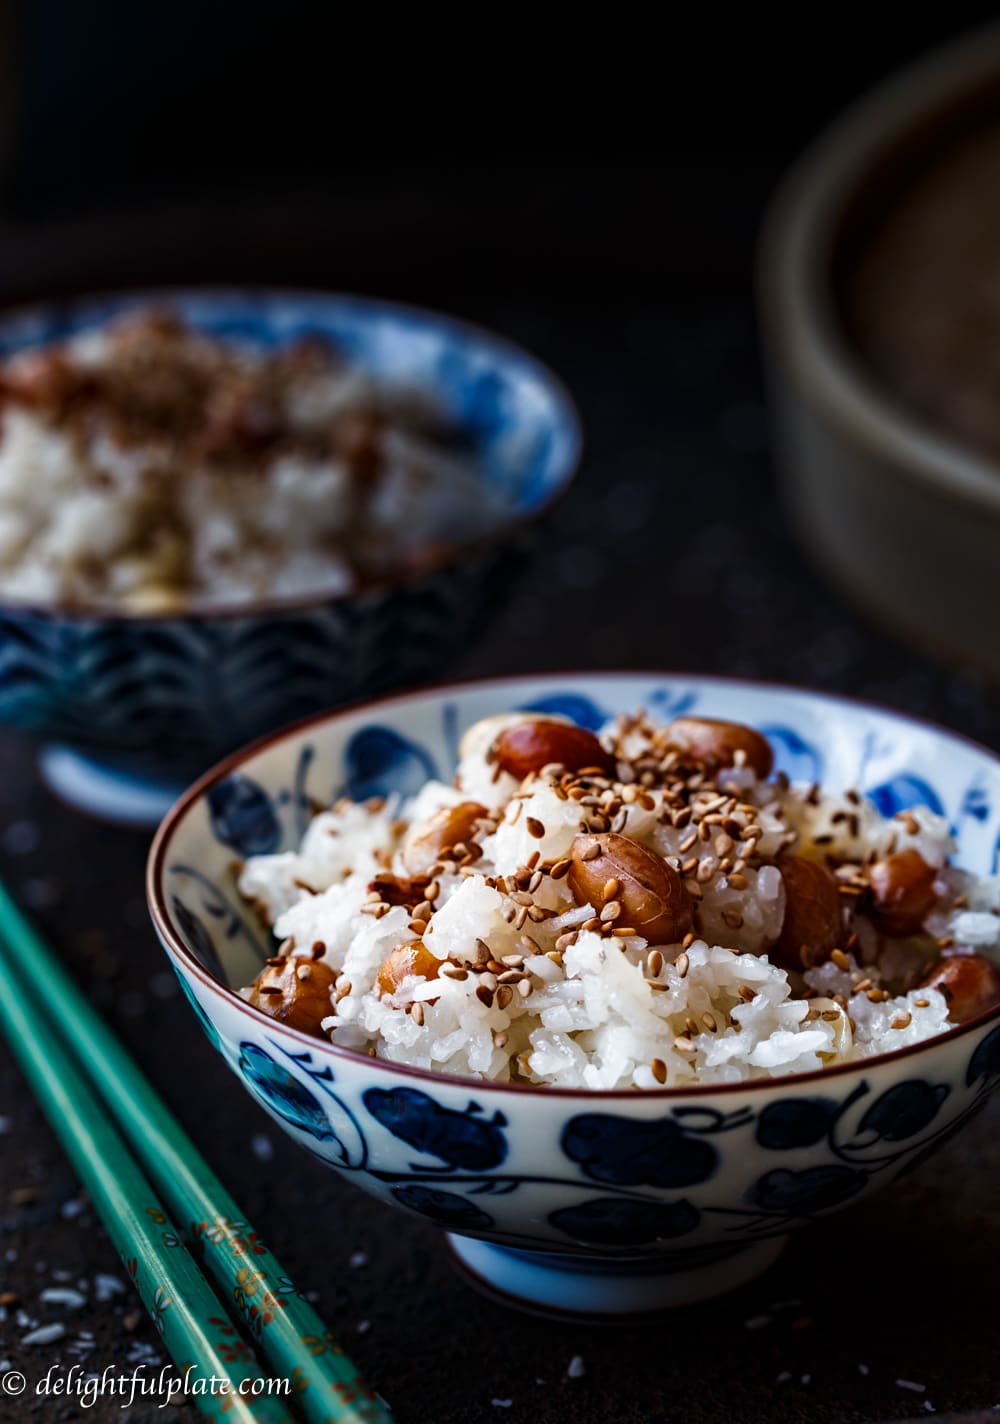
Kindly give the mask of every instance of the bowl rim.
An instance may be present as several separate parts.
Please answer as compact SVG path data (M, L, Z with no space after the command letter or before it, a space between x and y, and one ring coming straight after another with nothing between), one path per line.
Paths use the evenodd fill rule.
M61 601L18 600L0 597L0 618L90 624L96 623L132 626L225 622L246 618L295 615L417 587L429 578L468 565L510 543L545 516L564 498L579 472L585 440L580 412L564 381L544 361L512 339L466 318L417 305L331 289L272 286L264 283L229 286L207 283L133 288L98 288L62 299L43 300L0 309L0 329L47 311L82 311L108 303L121 304L123 312L133 305L167 303L187 298L224 301L263 299L336 304L370 314L402 317L422 326L443 328L467 342L474 341L526 369L551 396L555 414L567 433L568 447L552 489L531 509L509 516L488 533L460 545L447 545L419 568L394 577L371 578L344 592L323 591L215 604L201 597L172 610L148 612L121 607L112 601L77 604Z
M165 863L173 837L187 814L212 786L274 743L295 739L309 729L364 710L428 697L504 688L532 679L615 681L622 678L668 678L818 697L845 707L889 715L962 744L1000 766L1000 754L933 721L856 697L762 679L670 670L629 668L620 670L531 672L434 684L400 693L359 700L299 719L261 737L212 766L175 802L156 831L147 859L145 883L147 905L156 932L168 954L222 1000L245 1014L254 1023L290 1037L293 1042L341 1061L429 1083L449 1085L482 1093L489 1091L601 1102L629 1099L671 1100L750 1091L780 1092L801 1084L822 1082L853 1073L861 1073L944 1046L995 1021L1000 1023L1000 1004L939 1035L899 1049L809 1072L728 1083L700 1083L674 1087L595 1089L512 1083L445 1073L371 1057L280 1023L245 1001L238 992L214 978L196 958L179 932L175 931L165 892Z
M948 433L923 423L869 371L838 320L830 263L844 219L851 213L859 186L891 149L904 143L913 127L944 114L1000 73L1000 22L977 27L950 44L922 56L873 87L830 124L796 162L780 184L765 214L758 246L757 289L765 333L777 366L798 397L811 401L896 474L978 511L1000 516L1000 464Z

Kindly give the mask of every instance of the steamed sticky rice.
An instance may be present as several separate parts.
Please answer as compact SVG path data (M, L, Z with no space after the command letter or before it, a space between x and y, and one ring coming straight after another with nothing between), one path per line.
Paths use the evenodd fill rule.
M617 719L597 736L558 718L516 713L487 719L466 732L453 785L431 780L409 801L340 802L315 817L297 851L249 858L241 868L238 886L274 930L275 954L243 996L271 1016L351 1050L431 1071L538 1085L599 1089L721 1083L802 1073L928 1040L1000 1001L1000 879L973 876L949 863L954 844L944 818L920 806L889 820L858 792L828 793L772 775L772 751L761 734L736 724L687 717L658 727L641 714Z

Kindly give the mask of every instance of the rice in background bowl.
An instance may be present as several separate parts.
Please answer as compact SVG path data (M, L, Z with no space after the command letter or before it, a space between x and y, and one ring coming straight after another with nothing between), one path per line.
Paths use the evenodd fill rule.
M273 291L170 291L88 299L12 313L0 320L0 356L40 348L102 328L135 310L166 304L189 326L237 347L266 352L318 337L341 353L347 365L385 389L421 391L449 428L462 432L462 467L476 470L488 527L462 546L422 543L419 561L376 578L371 571L338 594L321 577L308 593L245 594L223 605L185 591L180 607L156 567L139 571L132 593L96 604L56 601L49 581L43 598L29 599L27 586L0 606L0 718L46 743L42 769L61 796L95 813L154 825L185 784L215 757L293 717L429 676L471 635L530 545L533 527L574 477L581 442L575 410L556 380L536 360L493 335L431 313L335 295ZM288 571L299 589L312 581L311 565Z

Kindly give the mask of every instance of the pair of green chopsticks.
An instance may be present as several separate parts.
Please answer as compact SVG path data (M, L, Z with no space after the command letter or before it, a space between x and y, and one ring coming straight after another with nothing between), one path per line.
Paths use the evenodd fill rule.
M239 1424L289 1424L300 1415L312 1424L391 1424L390 1412L365 1384L313 1309L304 1301L134 1062L0 884L0 1027L103 1222L195 1403L206 1416ZM270 1379L261 1372L247 1338L272 1370ZM290 1393L277 1393L274 1381L290 1380Z

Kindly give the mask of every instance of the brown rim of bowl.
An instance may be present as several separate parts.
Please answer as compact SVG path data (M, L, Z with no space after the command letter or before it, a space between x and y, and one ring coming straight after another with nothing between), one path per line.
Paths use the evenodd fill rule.
M617 681L622 678L690 680L776 692L813 696L851 708L889 715L962 744L1000 765L1000 755L967 737L928 720L857 698L766 680L681 671L628 669L614 672L562 670L550 673L524 673L432 685L404 693L357 700L344 706L308 716L264 736L219 762L195 782L175 803L157 829L148 855L145 884L147 903L155 929L170 955L186 965L210 991L254 1021L314 1051L427 1083L447 1083L481 1092L490 1090L599 1101L641 1098L667 1099L753 1090L782 1090L802 1083L827 1081L836 1076L859 1073L943 1046L1000 1019L1000 1004L938 1036L882 1054L805 1073L724 1083L645 1089L584 1089L504 1082L436 1072L371 1057L284 1025L249 1004L237 991L222 984L203 967L175 929L164 891L164 863L176 828L208 789L268 747L341 716L434 695L444 697L470 691L499 690L532 679Z
M125 609L111 602L82 605L0 599L0 617L81 623L94 622L133 625L221 621L297 614L418 586L427 578L469 564L508 545L551 512L569 491L579 470L583 446L583 428L578 408L565 383L542 360L510 339L462 318L419 306L333 290L275 287L262 284L246 284L235 287L192 284L139 289L96 289L80 295L0 309L0 327L44 309L85 309L89 304L110 301L143 303L166 302L186 297L211 298L265 297L298 301L343 301L374 312L394 313L450 329L458 335L473 338L531 370L554 397L555 406L565 418L572 442L557 486L532 510L504 520L493 532L463 544L448 546L424 565L395 578L371 579L344 593L317 592L276 598L257 598L217 606L197 598L171 611L153 612Z
M800 158L780 186L765 216L758 251L758 296L767 341L791 386L814 402L896 472L1000 517L1000 467L960 442L922 424L869 373L851 345L837 316L831 266L840 230L865 179L877 164L904 143L914 127L943 115L1000 76L1000 25L991 24L912 64L852 105Z

